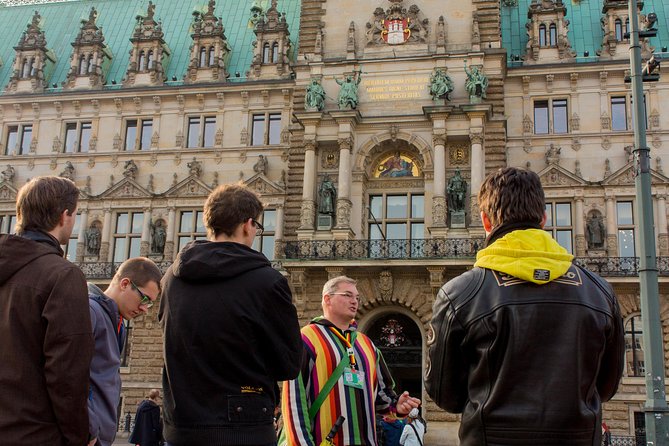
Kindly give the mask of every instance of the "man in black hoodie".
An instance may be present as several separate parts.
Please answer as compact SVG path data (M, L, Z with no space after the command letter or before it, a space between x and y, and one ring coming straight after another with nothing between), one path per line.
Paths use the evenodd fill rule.
M195 241L185 246L163 278L159 318L164 334L164 365L163 376L165 439L170 446L193 445L267 445L276 443L276 436L273 426L273 415L276 402L276 381L295 379L298 374L301 362L302 346L297 316L287 280L273 268L265 256L251 248L254 238L262 233L263 227L258 221L264 208L256 193L241 185L222 185L211 193L204 206L204 224L208 231L209 241Z

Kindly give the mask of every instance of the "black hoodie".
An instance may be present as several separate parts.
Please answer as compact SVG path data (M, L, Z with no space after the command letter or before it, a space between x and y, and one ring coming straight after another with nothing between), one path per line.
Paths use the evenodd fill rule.
M163 290L159 318L163 330L165 367L163 374L165 432L167 442L177 445L193 444L222 445L268 444L276 440L272 418L276 400L274 389L276 381L294 379L299 371L302 349L298 320L287 280L273 268L265 256L240 243L197 241L186 246L164 276L162 283Z

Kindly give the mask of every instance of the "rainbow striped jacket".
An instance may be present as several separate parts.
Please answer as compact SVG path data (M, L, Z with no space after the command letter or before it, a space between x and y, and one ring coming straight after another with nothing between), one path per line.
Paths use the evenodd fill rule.
M301 330L304 348L300 375L296 379L284 382L281 405L284 422L280 445L319 446L328 433L339 415L345 416L345 422L333 439L336 446L361 445L373 446L377 444L375 424L375 414L384 414L394 409L397 402L397 396L394 391L394 383L381 353L369 338L362 333L358 333L353 346L358 370L364 372L364 385L362 389L345 386L341 376L313 419L309 419L308 411L311 404L316 398L339 362L347 356L345 344L331 331L331 327L336 329L332 323L322 317L317 317ZM343 334L357 330L357 325L354 321Z

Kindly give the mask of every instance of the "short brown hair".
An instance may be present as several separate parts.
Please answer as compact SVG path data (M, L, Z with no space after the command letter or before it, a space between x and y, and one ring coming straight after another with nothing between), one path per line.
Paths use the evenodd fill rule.
M246 221L250 218L254 219L259 218L263 210L263 206L258 195L243 184L226 184L218 187L209 194L204 206L204 223L207 230L210 235L217 236L222 233L228 236L232 236L238 226Z
M145 286L150 282L154 282L157 284L160 292L160 284L162 277L162 273L155 263L151 259L144 257L136 257L127 260L122 263L115 274L112 280L112 283L120 282L124 278L129 278L136 286Z
M58 225L62 212L67 210L69 216L76 210L79 196L79 191L73 181L65 178L54 176L44 176L34 178L24 185L19 191L16 204L17 222L15 229L16 233L22 233L31 230L51 231Z
M479 207L489 218L493 228L505 224L523 222L541 224L545 211L545 199L544 192L538 175L531 171L519 168L507 167L488 175L481 186L478 196Z

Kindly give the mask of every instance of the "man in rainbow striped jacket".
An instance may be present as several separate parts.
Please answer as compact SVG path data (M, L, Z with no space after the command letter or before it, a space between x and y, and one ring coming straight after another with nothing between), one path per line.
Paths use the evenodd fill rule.
M375 414L395 412L401 417L420 405L421 401L405 392L398 397L393 389L394 382L380 352L368 337L357 331L357 325L354 319L360 300L355 280L339 275L324 284L322 298L323 316L317 317L301 330L304 347L300 374L296 379L284 382L281 405L284 423L279 441L280 445L293 445L318 446L325 438L340 415L346 419L332 441L338 446L376 446Z

